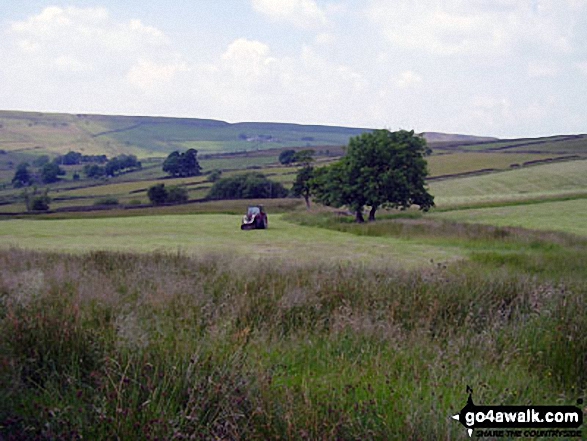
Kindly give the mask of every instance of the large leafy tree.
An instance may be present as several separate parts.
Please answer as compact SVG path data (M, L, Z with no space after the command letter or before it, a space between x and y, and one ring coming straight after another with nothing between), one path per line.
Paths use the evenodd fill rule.
M405 209L414 204L426 211L434 205L433 198L426 189L425 179L428 174L427 165L424 156L429 153L425 140L411 131L403 131L391 132L387 130L377 130L370 133L365 133L351 139L345 156L337 163L317 170L313 182L317 199L323 203L334 206L347 206L355 213L357 222L364 222L362 211L366 205L370 207L369 220L374 222L376 211L382 207L388 207Z
M181 177L196 176L201 174L201 167L197 159L197 150L193 149L190 149L183 153L175 151L168 155L163 164L163 171L175 177L177 176Z

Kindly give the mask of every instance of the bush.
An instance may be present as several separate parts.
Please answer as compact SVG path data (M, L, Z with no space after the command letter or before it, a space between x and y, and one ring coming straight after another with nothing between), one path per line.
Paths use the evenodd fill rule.
M242 199L275 198L287 197L288 192L282 184L269 180L263 173L251 172L243 174L221 179L212 186L208 195L208 199Z
M49 203L51 202L51 198L47 194L46 190L42 195L38 196L34 196L30 199L30 203L26 203L30 207L29 211L47 211L49 208Z
M148 189L148 195L149 199L152 204L157 205L163 204L167 201L168 193L166 189L164 184L160 183L152 186Z
M167 196L166 201L168 203L184 203L188 201L188 193L186 188L175 185L176 186L170 186L167 192Z
M119 201L117 198L109 197L105 197L107 198L102 198L97 200L94 202L94 206L105 206L103 205L110 206L114 206L119 205Z
M188 193L186 188L175 185L165 189L165 184L159 183L149 188L148 192L148 196L150 200L154 205L158 205L166 203L172 203L176 204L183 203L187 202L188 198Z
M209 182L211 182L213 183L218 181L221 177L222 171L217 169L210 171L207 178L208 183Z

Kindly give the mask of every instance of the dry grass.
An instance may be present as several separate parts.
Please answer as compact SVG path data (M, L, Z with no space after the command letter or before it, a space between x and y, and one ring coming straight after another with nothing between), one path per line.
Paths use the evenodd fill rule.
M552 399L573 402L587 387L585 372L587 293L582 271L557 281L539 276L546 265L562 265L547 257L536 269L516 266L524 261L494 262L489 254L475 262L408 272L346 265L285 265L224 256L190 258L177 254L135 254L96 252L82 255L48 254L14 249L0 252L0 438L111 439L353 439L467 439L463 428L448 417L464 405L466 384L474 386L479 402L553 404Z

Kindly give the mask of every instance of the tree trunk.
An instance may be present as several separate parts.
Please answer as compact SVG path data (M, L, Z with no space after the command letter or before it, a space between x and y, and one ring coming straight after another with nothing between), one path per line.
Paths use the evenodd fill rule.
M365 222L362 211L362 208L358 210L356 210L356 222L359 223L363 223Z
M302 197L304 197L306 205L306 208L309 209L310 207L309 195L305 195Z
M369 222L374 222L375 220L375 215L377 208L377 206L372 206L369 213L369 219L368 217Z

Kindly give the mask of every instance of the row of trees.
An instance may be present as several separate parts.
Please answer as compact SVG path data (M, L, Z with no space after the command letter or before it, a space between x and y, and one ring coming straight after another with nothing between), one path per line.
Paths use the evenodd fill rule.
M298 151L292 149L288 149L282 151L278 157L279 162L284 165L289 165L299 163L303 164L311 161L313 156L315 152L313 149L309 149Z
M91 164L86 164L83 170L85 175L89 178L99 178L107 176L114 176L118 174L141 169L142 165L135 155L128 155L122 154L108 160L105 165Z
M59 165L74 165L86 163L83 170L85 174L88 178L100 178L106 176L114 176L120 173L141 169L141 164L135 155L127 155L123 154L108 160L105 155L83 155L78 152L71 151L66 154L51 160L48 155L42 155L36 158L32 162L33 166L37 166L36 170L32 170L31 164L27 162L20 163L17 167L12 182L13 186L17 188L24 187L39 183L42 184L49 184L57 182L67 172ZM79 174L75 173L73 179L79 179Z
M65 175L65 171L58 165L53 162L46 163L35 171L28 169L31 167L29 163L24 162L19 164L16 169L15 174L11 182L15 188L19 188L29 186L36 182L46 184L57 182L60 176Z

